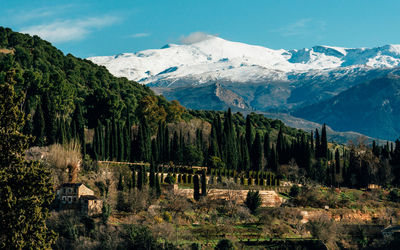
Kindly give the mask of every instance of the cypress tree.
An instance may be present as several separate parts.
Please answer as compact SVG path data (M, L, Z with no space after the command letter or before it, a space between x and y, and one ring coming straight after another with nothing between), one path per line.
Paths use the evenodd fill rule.
M271 150L270 147L270 139L268 131L267 131L264 136L264 158L267 159L269 158L270 150Z
M81 144L81 151L84 156L86 152L85 137L85 130L84 132L85 125L85 121L83 117L83 114L81 106L79 102L77 104L76 102L75 110L73 116L72 124L75 129L75 133L77 133L73 135L74 137L76 136Z
M243 135L241 138L241 159L242 157L241 167L236 170L241 171L249 171L250 169L250 154L248 149L247 142L246 138Z
M41 105L39 103L36 110L36 111L33 117L33 136L35 136L35 145L38 146L44 146L45 144L45 124L44 117Z
M56 123L56 113L53 105L50 99L48 92L46 92L42 97L42 107L45 123L47 144L51 145L55 143L56 141L57 124Z
M311 140L310 144L311 146L311 151L314 151L314 137L313 132L312 130L310 136Z
M281 127L278 133L277 141L276 146L276 155L280 157L276 160L278 160L279 164L283 164L287 163L288 159L288 156L286 150L286 146L285 141L282 130L282 127Z
M152 139L151 143L152 159L155 159L156 162L160 162L159 155L159 145L156 140L157 139Z
M175 130L172 140L172 144L171 142L172 146L172 159L174 163L177 163L179 158L179 140L177 132Z
M236 145L235 134L232 119L232 115L231 110L229 107L227 114L226 112L226 116L224 124L223 144L224 150L222 151L226 154L224 159L229 169L237 169L238 157Z
M200 198L200 191L199 178L197 174L193 176L195 177L193 179L194 189L194 198L197 202Z
M144 176L143 170L143 166L140 166L138 174L137 186L138 190L142 190L143 186L143 174Z
M120 172L119 181L117 186L117 190L119 191L123 191L124 188L122 175Z
M154 188L155 186L155 170L154 161L152 160L150 168L149 183L150 188Z
M138 146L139 160L145 161L148 162L150 161L151 153L151 138L150 129L147 122L145 118L143 117L139 126L138 139Z
M104 155L104 159L108 159L107 160L111 159L111 155L110 151L111 147L111 143L110 136L111 138L110 121L108 120L106 120L104 138L104 147L105 151Z
M316 140L315 143L315 158L317 159L321 157L321 149L320 138L319 133L317 128L315 131Z
M206 172L203 168L201 178L201 194L202 196L206 196L207 194L207 186L206 188L207 184L206 176Z
M113 155L113 159L114 159L118 160L119 150L119 144L118 127L117 122L115 118L113 118L112 123L112 135L113 141L112 139Z
M245 134L248 147L248 151L250 152L251 151L251 147L253 143L253 138L254 138L252 125L251 122L251 117L252 116L248 115L246 117L246 127Z
M278 159L277 159L278 157L274 146L272 146L271 150L270 159L268 161L268 165L271 170L275 172L277 171L278 167Z
M328 158L328 150L327 137L326 128L326 124L324 123L322 128L321 137L321 146L320 151L322 159L323 158Z
M118 131L118 160L120 161L124 161L125 159L125 150L124 145L125 147L124 131L124 127L122 123L120 122L117 123Z
M99 133L98 130L99 130L98 125L96 128L95 126L93 139L92 143L92 147L95 161L96 160L99 160L99 154L98 143L99 145L98 139L99 135L97 134Z
M25 108L24 106L26 117L26 119L23 130L23 134L28 135L32 135L33 131L33 125L31 113L32 110L31 103L30 99L27 99L25 103Z
M164 142L163 149L163 162L168 162L170 159L170 145L169 134L169 130L167 125L165 125L164 133L164 137L163 144Z
M335 162L336 170L336 174L340 174L341 166L340 161L340 157L338 149L336 149L335 154Z
M134 189L136 186L136 172L133 166L131 172L132 179L131 184Z
M262 167L261 168L262 160L262 150L260 134L257 131L252 147L251 156L252 170L255 171L260 171Z
M160 197L161 193L161 189L160 184L159 176L158 172L155 176L155 182L156 194L157 198Z

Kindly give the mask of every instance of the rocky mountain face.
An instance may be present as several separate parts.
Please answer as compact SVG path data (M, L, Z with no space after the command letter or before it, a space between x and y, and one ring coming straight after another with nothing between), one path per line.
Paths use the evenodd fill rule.
M130 79L149 86L156 92L171 100L175 98L188 108L222 110L230 107L235 110L283 113L321 123L325 122L335 130L359 132L371 136L394 140L400 135L392 122L396 121L395 114L382 109L374 113L386 126L369 126L367 121L371 116L363 118L361 123L359 116L349 116L347 120L341 117L350 110L363 114L371 113L375 106L387 99L384 94L378 95L369 88L363 88L364 84L372 82L376 79L384 79L389 75L395 75L400 64L400 45L390 45L374 48L345 48L326 46L318 46L297 50L275 50L263 47L228 41L215 36L209 36L195 43L182 45L170 44L160 49L147 50L134 53L126 53L113 56L93 57L88 59L98 64L106 66L112 74ZM347 104L340 107L348 110L328 109L329 103L351 88L350 94L346 94ZM351 96L354 87L359 86L356 94L361 95L363 93L366 100L359 104L360 99ZM327 107L322 110L316 110L322 105ZM353 107L347 107L351 102ZM333 110L339 113L331 114Z
M301 108L293 113L296 116L302 117L308 120L319 122L325 122L330 125L333 129L341 131L346 130L353 130L374 137L391 140L398 138L400 134L400 70L396 70L386 76L369 81L355 86L343 92L332 98L325 101Z

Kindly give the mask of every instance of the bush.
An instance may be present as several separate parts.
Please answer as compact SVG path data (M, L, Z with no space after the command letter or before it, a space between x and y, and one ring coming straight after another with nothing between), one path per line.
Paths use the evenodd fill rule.
M289 195L292 197L297 197L299 195L300 191L300 189L298 185L294 185L290 188Z
M261 206L262 203L260 193L259 195L259 191L254 191L250 190L247 194L247 196L245 202L246 206L250 209L250 211L254 214L259 206Z
M235 249L233 243L228 239L220 239L218 243L215 248L217 250L230 250Z
M400 202L400 193L399 189L392 189L389 194L389 199L394 202Z
M168 174L166 178L164 180L165 183L170 184L174 184L175 182L175 178L170 174Z

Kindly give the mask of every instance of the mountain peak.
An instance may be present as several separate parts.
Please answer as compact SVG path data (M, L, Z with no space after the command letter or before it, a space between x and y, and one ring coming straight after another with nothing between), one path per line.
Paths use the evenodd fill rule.
M115 76L122 76L146 84L157 85L158 81L169 86L180 79L185 79L197 84L208 83L212 81L225 80L239 82L275 80L287 80L292 74L301 73L313 74L328 70L341 70L347 67L370 68L388 68L400 66L400 45L389 45L373 48L348 48L322 45L296 50L276 50L260 46L226 40L217 36L199 32L195 32L181 39L181 44L168 44L159 49L151 49L138 52L134 54L130 53L124 53L118 56L98 57L88 58L96 63L107 67Z

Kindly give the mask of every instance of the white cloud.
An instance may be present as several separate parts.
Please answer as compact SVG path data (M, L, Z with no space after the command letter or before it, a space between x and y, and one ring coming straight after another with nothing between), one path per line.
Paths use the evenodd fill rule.
M180 38L180 42L183 44L189 45L195 43L203 41L211 38L215 36L216 35L212 35L202 32L193 32L187 36L183 36Z
M281 35L285 37L296 36L301 36L301 37L313 35L317 34L325 29L325 27L326 23L324 21L316 20L315 20L311 18L306 18L298 20L295 22L282 27L275 30L273 30L273 32L277 32L281 34Z
M17 9L11 9L7 10L8 15L7 18L12 20L15 23L25 23L29 21L57 16L73 8L76 8L76 6L72 4L66 4L68 5L63 5L47 7L42 7L34 9L25 10Z
M22 33L27 33L33 35L37 35L43 39L56 43L69 42L67 41L79 40L84 38L91 32L95 29L99 29L110 25L114 23L118 20L116 17L110 16L106 16L104 17L92 17L88 18L80 19L59 20L49 24L36 25L23 28L21 30Z
M136 33L131 35L128 37L135 38L140 38L147 37L151 35L150 33Z

